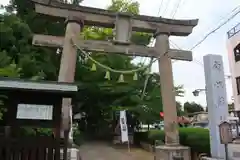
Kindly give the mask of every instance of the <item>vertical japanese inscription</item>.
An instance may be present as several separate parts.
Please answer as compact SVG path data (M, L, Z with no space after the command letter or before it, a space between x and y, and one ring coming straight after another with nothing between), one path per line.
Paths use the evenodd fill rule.
M126 123L124 118L121 118L122 128L123 131L126 131L127 130Z
M215 88L224 88L224 83L221 81L216 81L214 85Z
M213 65L213 69L215 69L219 71L221 71L222 67L221 63L219 61L215 60Z
M219 96L218 99L218 105L224 105L225 103L225 98L223 96Z
M218 93L217 98L218 96L217 101L217 108L220 106L225 104L225 99L221 94L222 92L223 91L218 89L223 89L224 87L224 82L221 80L216 80L215 84L214 82L214 87L217 91L217 95ZM219 72L223 69L222 66L221 62L216 60L214 60L212 68L217 71Z

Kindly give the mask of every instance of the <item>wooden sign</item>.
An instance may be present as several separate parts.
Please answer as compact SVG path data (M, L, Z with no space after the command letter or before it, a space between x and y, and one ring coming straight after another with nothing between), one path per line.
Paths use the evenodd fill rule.
M233 138L231 130L231 124L225 121L223 122L219 125L219 128L220 140L222 144L227 144L231 142L232 142Z

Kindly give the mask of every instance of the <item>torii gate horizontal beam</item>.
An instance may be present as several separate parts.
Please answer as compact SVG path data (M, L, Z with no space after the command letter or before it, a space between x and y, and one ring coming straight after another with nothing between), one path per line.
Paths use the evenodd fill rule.
M158 57L160 56L156 50L155 49L155 48L137 45L115 45L110 42L106 41L88 40L84 40L80 39L82 40L77 40L76 45L87 51L94 52L102 52L109 53L122 54L130 56L135 56L154 57ZM64 37L57 36L41 35L35 34L33 37L32 44L35 45L39 46L58 47L63 47ZM188 61L192 61L192 52L190 51L181 50L173 49L169 49L168 56L172 59Z
M101 9L89 7L79 6L68 4L61 3L53 0L49 3L49 0L32 0L35 4L35 11L42 14L59 17L66 18L70 15L83 18L85 25L95 26L102 27L110 28L114 28L117 14L130 16L132 21L132 30L135 31L150 33L155 33L157 29L162 33L167 33L174 36L187 36L192 32L193 28L197 25L198 21L197 19L191 20L178 20L168 19L160 17L154 17L142 15L132 15L124 13L117 13L112 11Z

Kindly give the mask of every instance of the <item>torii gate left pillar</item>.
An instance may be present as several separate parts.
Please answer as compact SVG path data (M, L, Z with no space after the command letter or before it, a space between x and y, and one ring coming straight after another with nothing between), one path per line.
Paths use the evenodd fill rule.
M73 46L72 41L72 39L76 39L76 38L79 34L84 24L82 20L78 17L73 16L69 16L66 21L67 27L66 25L65 37L63 43L63 49L61 58L61 62L58 79L59 82L67 82L72 83L74 82L76 66L77 56L77 48ZM61 138L65 138L65 142L72 142L72 139L70 134L69 136L69 132L71 128L72 119L70 111L72 111L73 110L69 107L72 107L70 98L64 98L62 104L62 110L63 116L62 127L60 128L61 132Z

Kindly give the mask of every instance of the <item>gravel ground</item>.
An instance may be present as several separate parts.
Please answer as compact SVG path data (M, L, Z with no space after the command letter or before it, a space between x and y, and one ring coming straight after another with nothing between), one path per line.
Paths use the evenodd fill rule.
M129 153L128 149L116 149L112 147L109 145L102 143L89 143L82 145L80 148L80 152L82 160L154 160L154 158L153 154L141 149L137 148L131 148L130 152Z

